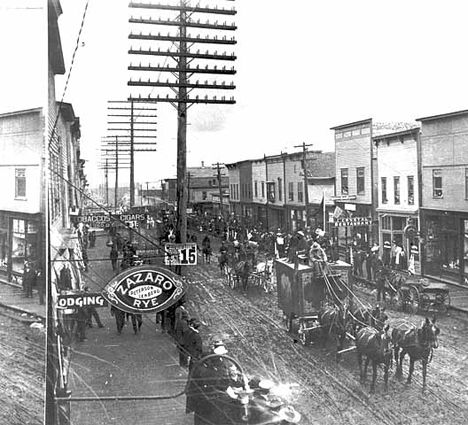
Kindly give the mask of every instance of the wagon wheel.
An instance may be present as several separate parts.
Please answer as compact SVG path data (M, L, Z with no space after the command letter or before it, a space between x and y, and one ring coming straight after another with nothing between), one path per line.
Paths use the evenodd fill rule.
M408 303L409 311L414 314L418 312L420 305L420 295L418 290L416 287L412 286L409 291Z
M406 297L407 299L407 294L400 288L397 292L394 298L394 303L396 310L401 311L405 311L406 309L407 302Z
M428 294L424 293L423 292L420 296L419 306L421 310L423 310L428 311L431 306L431 303L433 306L433 302ZM437 307L438 309L438 304Z
M436 295L436 303L438 309L440 313L445 314L447 313L451 303L450 296L448 292L444 293L441 293Z

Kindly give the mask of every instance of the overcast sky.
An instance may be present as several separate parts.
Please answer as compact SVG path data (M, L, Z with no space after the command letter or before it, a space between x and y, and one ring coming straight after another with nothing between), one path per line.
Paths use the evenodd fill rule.
M230 2L206 0L201 2L230 7L233 3L239 12L235 18L238 28L235 35L238 43L234 50L238 57L235 65L238 72L232 79L237 86L235 93L237 103L233 106L192 106L188 114L188 166L209 165L217 161L225 163L293 151L293 146L305 142L314 144L314 148L329 151L334 149L332 126L372 117L377 121L411 121L419 117L468 108L468 57L467 53L468 27L466 20L468 5L467 1L394 0L390 1L358 0L315 1L299 0L288 2L256 0ZM76 115L81 118L83 155L88 160L87 173L93 185L103 181L96 168L97 150L102 136L106 134L107 100L125 99L132 90L127 86L129 61L139 62L127 53L130 43L128 39L130 13L127 0L91 0L68 90L65 100L73 104ZM176 153L176 111L168 103L159 103L157 153L137 155L136 181L145 182L175 175ZM68 69L86 0L61 0L63 14L59 19L65 62ZM64 77L58 77L57 95L60 99ZM139 16L145 12L132 12Z

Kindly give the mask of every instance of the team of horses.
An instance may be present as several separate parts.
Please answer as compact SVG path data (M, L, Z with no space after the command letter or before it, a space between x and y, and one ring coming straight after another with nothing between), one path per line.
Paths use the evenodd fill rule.
M368 364L372 364L372 380L370 386L371 394L375 391L378 365L383 365L385 391L388 391L388 376L394 360L396 364L396 378L402 378L402 367L405 356L408 355L410 360L407 384L411 384L415 362L422 361L423 382L422 391L426 390L427 367L433 356L433 350L438 347L438 337L440 330L436 323L436 318L427 317L419 327L407 321L396 322L390 330L390 325L386 323L388 319L384 309L378 306L374 308L362 306L351 310L344 306L338 305L329 305L320 310L318 319L320 324L322 344L324 345L331 340L336 344L336 357L339 361L341 352L348 351L343 347L347 338L354 340L362 384L366 381Z

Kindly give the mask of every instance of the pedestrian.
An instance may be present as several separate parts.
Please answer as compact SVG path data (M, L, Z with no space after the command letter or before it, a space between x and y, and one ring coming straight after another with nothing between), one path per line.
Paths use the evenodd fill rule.
M203 345L199 330L200 322L195 318L191 318L188 323L188 328L184 340L184 345L187 351L189 358L189 372L191 372L195 363L199 361L202 357L203 353Z
M82 342L86 340L86 327L88 320L88 315L85 307L78 307L77 311L75 313L75 317L77 324L77 330L76 328L77 336L79 341Z
M276 248L277 258L283 258L285 255L285 244L284 237L279 228L278 231L276 235L276 242L275 240Z
M140 330L143 322L142 318L142 314L134 313L128 313L127 316L127 321L129 316L130 316L132 324L132 326L135 336Z
M183 309L180 314L180 316L176 322L175 331L175 338L177 347L179 354L179 365L183 367L187 367L188 359L188 355L185 338L187 337L188 329L188 324L189 316L187 310Z
M82 256L84 267L84 272L87 272L88 270L88 261L89 263L87 250L88 249L84 248L82 250Z
M98 327L103 328L104 326L101 321L98 313L94 305L88 305L90 306L86 306L87 318L87 325L90 329L91 328L93 327L92 322L93 317ZM84 290L85 292L89 292L89 287L85 287Z
M112 268L114 272L118 272L118 253L117 249L115 245L112 245L112 247L110 251L110 258L112 266Z
M23 286L24 296L27 297L32 297L32 288L35 282L36 277L36 273L33 268L31 262L27 261L24 266L23 277Z
M391 263L391 252L392 248L390 243L389 241L385 241L383 245L383 253L382 258L383 264L385 267L389 267Z
M113 306L111 306L111 315L115 317L117 329L118 334L121 334L123 327L125 323L125 312Z
M96 238L96 234L95 230L92 230L89 234L89 248L94 248L95 246Z
M38 267L36 274L36 278L37 288L39 298L39 302L40 306L45 304L46 284L45 276L43 272L41 267Z

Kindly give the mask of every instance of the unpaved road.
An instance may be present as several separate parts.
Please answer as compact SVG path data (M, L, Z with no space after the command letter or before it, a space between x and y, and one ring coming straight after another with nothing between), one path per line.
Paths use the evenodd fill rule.
M44 418L45 378L45 332L41 330L30 328L29 323L23 323L14 318L14 313L6 313L2 310L0 314L0 394L0 424L11 425L30 425L43 424Z
M360 385L356 356L354 352L345 353L341 362L337 364L331 351L315 347L304 347L286 332L282 319L282 314L277 307L276 293L266 294L253 289L247 294L228 288L215 264L191 267L188 274L191 281L188 296L191 314L200 318L204 324L203 331L204 341L208 341L211 335L223 336L230 354L240 361L248 375L273 379L277 382L299 384L293 390L290 401L303 414L303 424L354 424L358 425L393 424L468 424L468 320L463 315L439 318L440 333L439 346L428 369L428 390L422 395L422 375L420 363L416 364L413 383L409 386L393 377L394 367L389 378L389 391L385 394L383 386L383 372L379 370L375 394L370 396L368 384ZM393 311L389 313L391 323L398 319L406 319L419 324L424 316L411 316ZM409 363L407 359L403 370L406 378Z

